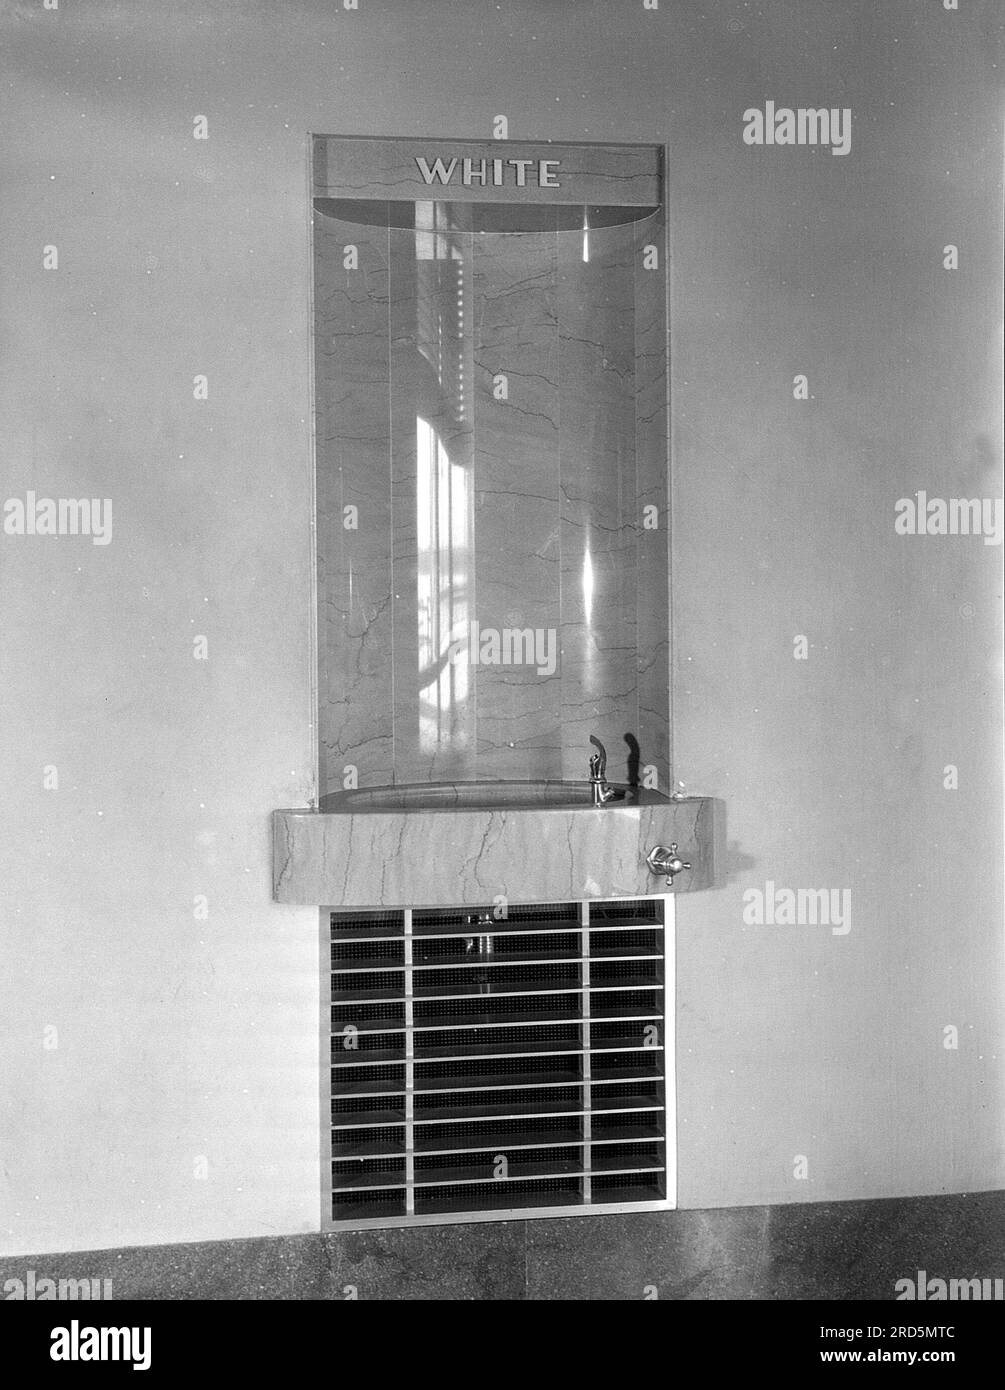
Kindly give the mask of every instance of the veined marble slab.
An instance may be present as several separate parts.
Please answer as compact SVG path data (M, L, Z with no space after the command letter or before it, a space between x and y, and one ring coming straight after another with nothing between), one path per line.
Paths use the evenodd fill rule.
M629 206L654 206L659 202L662 155L660 146L484 140L470 141L315 135L313 140L314 194L327 198L446 199L457 201L598 204Z
M670 792L666 284L665 230L657 188L639 190L637 179L660 182L661 156L657 146L542 146L565 174L586 174L595 183L585 229L471 232L471 219L429 204L437 187L450 204L466 159L529 160L526 144L491 141L438 147L454 182L425 186L415 159L434 156L428 141L317 140L321 191L349 193L349 213L328 202L314 214L320 802L347 784L586 777L593 735L609 748L611 781L641 781ZM370 178L376 207L393 198L401 177L424 208L417 227L357 217ZM519 214L527 188L510 183L502 207ZM534 661L525 646L503 648L507 632L534 640ZM591 221L605 209L620 208L618 222ZM461 186L480 203L483 184ZM619 219L630 205L639 219Z
M515 904L654 894L668 891L663 877L651 874L645 861L650 848L677 842L679 856L693 866L676 877L672 892L686 892L711 887L724 871L724 804L711 798L689 798L674 802L657 798L630 805L555 807L322 812L309 810L277 810L273 815L275 901L287 904L350 907L437 907L490 904L500 895Z

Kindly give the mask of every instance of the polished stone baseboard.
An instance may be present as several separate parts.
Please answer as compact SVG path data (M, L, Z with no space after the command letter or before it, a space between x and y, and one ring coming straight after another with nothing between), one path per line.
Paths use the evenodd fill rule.
M654 1285L661 1301L740 1300L894 1300L897 1281L925 1269L930 1275L1002 1278L1005 1273L1005 1191L934 1197L633 1214L569 1220L562 1219L270 1238L0 1258L0 1286L35 1269L38 1278L111 1278L115 1300L273 1300L342 1301L350 1288L360 1300L640 1301Z

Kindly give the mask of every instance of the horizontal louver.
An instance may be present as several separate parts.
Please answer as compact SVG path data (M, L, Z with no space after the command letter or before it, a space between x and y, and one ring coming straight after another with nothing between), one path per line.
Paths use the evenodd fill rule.
M501 1218L534 1210L602 1209L666 1198L663 900L641 900L512 908L504 919L484 910L327 912L330 929L331 1216L334 1223L402 1224L480 1213Z

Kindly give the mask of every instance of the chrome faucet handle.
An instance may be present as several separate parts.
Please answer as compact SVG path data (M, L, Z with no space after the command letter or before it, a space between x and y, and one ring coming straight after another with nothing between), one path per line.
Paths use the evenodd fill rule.
M602 780L606 777L607 754L605 747L597 737L591 735L589 741L597 748L598 752L590 757L589 763L591 778Z
M673 841L669 847L658 845L651 849L645 860L652 874L665 875L667 886L672 888L675 876L684 870L691 870L691 864L679 858L677 842Z

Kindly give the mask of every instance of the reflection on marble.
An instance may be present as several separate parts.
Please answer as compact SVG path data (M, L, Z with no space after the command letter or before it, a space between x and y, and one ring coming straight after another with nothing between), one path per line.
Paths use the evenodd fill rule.
M636 652L634 393L634 226L626 225L560 238L559 290L561 407L562 691L563 764L566 776L575 776L591 732L608 748L611 775L620 779L625 769L615 761L623 751L623 736L638 729Z
M458 632L466 629L472 611L474 578L472 475L473 436L471 386L473 354L470 327L470 235L444 232L434 236L395 228L391 233L391 431L394 592L394 678L391 696L394 714L394 773L397 780L432 779L463 775L474 752L475 708L468 673L449 655Z
M1004 1270L1005 1192L703 1210L614 1215L587 1223L564 1219L527 1222L527 1299L639 1301L655 1288L659 1301L754 1300L895 1301L897 1281L921 1269L944 1276L957 1271L1001 1278Z
M644 860L651 847L678 842L680 856L693 867L679 875L672 888L676 894L711 887L721 869L724 821L722 804L706 797L670 802L642 792L638 804L613 803L602 808L549 806L496 809L436 808L417 814L410 810L278 811L273 814L274 895L277 902L321 906L448 907L491 902L500 894L513 904L643 895L668 891L663 878L653 875Z
M389 464L388 237L385 229L339 224L318 215L315 230L317 332L315 347L317 414L318 597L321 783L341 787L346 765L357 767L361 781L386 781L393 773L392 718L385 696L392 677L391 606L391 570L386 537L390 527ZM356 246L359 268L347 271L343 262L349 246Z
M670 733L667 682L670 658L669 631L669 494L667 482L668 444L668 366L665 280L661 269L665 252L665 225L662 212L635 224L635 403L637 578L638 735L644 762L656 768L658 788L670 791ZM655 249L658 259L653 265L651 250Z
M344 1299L346 1286L356 1289L359 1300L393 1298L397 1300L434 1301L521 1300L525 1292L525 1243L522 1223L495 1223L488 1228L479 1224L436 1226L406 1230L374 1230L319 1237L330 1299Z
M480 630L526 629L554 633L556 656L560 613L558 522L559 397L555 284L556 237L548 233L480 237L474 238L475 360L477 618ZM478 776L559 776L559 675L528 667L482 665L473 670L478 721Z
M669 726L665 271L660 218L575 232L477 233L456 230L453 204L416 205L417 229L357 224L318 213L315 245L317 364L321 797L358 784L503 778L581 778L587 773L591 733L607 744L611 781L630 780L655 766L660 790L669 791ZM525 639L537 648L494 657L481 643ZM662 258L655 270L642 269L644 248L655 242ZM649 531L640 521L645 505L654 505L660 525ZM357 527L344 526L345 507L359 507ZM343 264L348 246L356 246L358 267Z
M664 1213L638 1212L612 1215L581 1229L574 1221L528 1221L528 1298L541 1301L577 1298L618 1301L642 1300L655 1289L658 1300L674 1301L755 1297L756 1280L762 1271L769 1211L762 1207L719 1212L674 1213L670 1220Z

